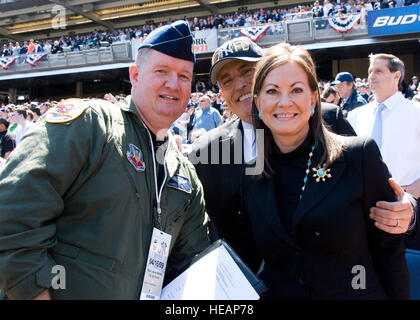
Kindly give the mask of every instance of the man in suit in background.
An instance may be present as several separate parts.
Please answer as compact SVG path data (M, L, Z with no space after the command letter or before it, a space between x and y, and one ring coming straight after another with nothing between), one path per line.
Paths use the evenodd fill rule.
M255 65L261 58L263 54L261 48L246 37L241 37L230 40L217 49L213 55L210 73L212 83L217 83L220 89L220 93L225 99L228 106L239 118L226 123L203 136L195 142L189 156L203 185L207 212L211 221L209 225L213 239L224 238L253 270L257 271L261 263L249 218L244 211L241 193L241 185L245 170L245 164L254 160L256 155L254 133L251 114L252 99L251 88ZM394 228L390 225L378 225L381 229L393 233L405 233L413 219L413 209L409 199L403 195L402 189L398 185L401 200L393 203L381 202L380 207L371 208L374 221L378 212L392 216L398 213L400 224L398 228ZM324 121L332 129L336 129L338 134L354 135L354 131L338 109L332 105L326 106L322 105L325 110L323 114Z

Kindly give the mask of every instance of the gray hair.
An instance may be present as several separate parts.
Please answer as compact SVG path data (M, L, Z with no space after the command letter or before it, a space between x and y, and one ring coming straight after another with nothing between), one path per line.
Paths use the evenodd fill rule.
M143 66L146 61L147 63L147 58L152 49L147 47L139 50L138 51L136 56L135 63L140 70Z
M387 60L387 66L390 71L390 72L394 73L398 71L400 72L401 76L398 83L400 91L401 89L402 91L402 83L404 79L405 75L405 67L403 61L401 60L397 57L391 54L387 54L382 53L378 54L370 54L369 57L369 61L371 65L375 60L380 59Z

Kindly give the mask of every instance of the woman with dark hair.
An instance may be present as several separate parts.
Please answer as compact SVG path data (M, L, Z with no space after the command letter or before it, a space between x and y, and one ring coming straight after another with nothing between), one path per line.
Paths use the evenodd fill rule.
M260 252L264 258L264 268L260 276L270 290L261 298L278 299L409 299L409 281L403 241L401 235L391 235L375 227L373 220L369 219L369 208L382 198L392 202L395 196L388 184L389 173L374 140L334 135L322 125L320 93L314 64L308 52L302 48L285 44L279 44L269 49L257 64L253 84L253 118L255 130L263 130L264 141L257 139L258 157L263 157L264 169L258 176L245 176L243 183L243 200L251 221Z

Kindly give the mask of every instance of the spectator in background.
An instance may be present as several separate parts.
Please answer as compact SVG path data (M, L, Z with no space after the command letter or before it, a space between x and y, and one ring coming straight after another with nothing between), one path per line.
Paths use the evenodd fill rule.
M44 52L49 53L51 53L52 49L52 47L51 40L44 40L43 42Z
M368 84L364 83L360 83L360 84L358 88L359 94L367 101L369 101L370 97L370 94L368 92Z
M366 23L367 21L367 12L373 10L373 8L370 2L366 1L361 1L361 2L357 4L357 8L360 13L361 17L362 23Z
M325 0L324 3L323 9L324 15L324 17L331 16L334 14L334 7L330 0Z
M13 56L16 56L20 54L21 47L20 46L19 42L15 42L15 44L13 48Z
M0 110L0 118L8 119L6 118L8 118L8 114L9 110L7 108L3 107Z
M196 90L196 92L200 92L204 93L204 92L206 89L205 83L203 81L199 80L197 80L195 88Z
M321 97L321 101L322 99L324 103L325 102L337 105L338 106L339 105L340 97L336 88L336 87L329 84L327 84L322 92Z
M27 54L31 54L34 53L35 48L35 44L33 39L30 39L28 47Z
M5 44L4 43L3 48L1 54L2 57L9 56L9 52L10 53L7 45Z
M320 4L319 1L316 1L312 9L313 17L316 18L322 17L324 16L324 12L323 8Z
M409 83L407 91L407 97L408 99L412 99L418 92L419 94L419 81L418 76L414 75L414 77L413 75L410 83Z
M50 104L48 103L42 103L39 108L41 115L42 115L46 112L47 112L50 106Z
M187 107L187 111L189 115L189 118L186 124L186 131L187 135L186 140L191 142L191 132L193 132L195 119L197 115L196 109L198 106L198 93L194 93L190 96L192 97Z
M15 135L16 147L19 144L24 134L32 127L32 123L27 119L27 112L25 108L21 107L17 108L13 115L13 118L14 122L18 124L18 129L17 127Z
M33 122L39 121L38 120L41 115L41 112L39 108L37 106L31 105L30 110L32 112L33 116Z
M354 78L352 74L348 72L342 72L336 75L335 82L332 82L332 85L335 85L342 100L340 106L342 110L344 115L346 116L348 112L354 109L363 105L367 104L367 102L364 98L360 96L355 87Z
M220 113L215 108L211 107L211 100L206 94L199 99L199 105L202 109L202 113L196 119L194 123L194 129L204 129L208 131L220 126L222 123L222 119Z
M34 115L32 111L30 110L26 110L27 116L27 120L32 123L36 122L34 120Z
M54 46L52 47L51 52L53 54L62 53L63 51L63 49L58 40L55 40L54 42Z
M225 122L229 121L233 118L234 114L233 113L226 104L225 102L222 106L223 110L224 110L223 113L223 121Z
M42 46L39 42L40 41L35 41L35 47L34 51L35 53L39 53L44 52L43 44Z
M2 158L7 159L13 150L15 146L15 144L13 140L8 133L9 122L5 119L4 118L0 118L0 155Z
M374 95L374 101L363 107L355 109L348 114L348 120L352 125L358 136L369 136L375 140L381 152L382 156L392 175L402 186L406 191L411 193L416 198L420 198L420 164L419 160L420 150L420 105L416 104L405 98L399 90L405 71L404 64L397 56L387 54L370 55L369 78L369 83ZM417 237L415 249L420 249L420 236ZM410 189L415 186L414 190Z
M12 42L9 42L8 47L8 51L9 51L8 55L11 56L13 55L13 49L14 47Z
M223 113L223 109L222 111L221 103L218 102L218 95L215 93L211 93L211 92L207 94L211 99L211 107L212 107L218 111L222 116Z

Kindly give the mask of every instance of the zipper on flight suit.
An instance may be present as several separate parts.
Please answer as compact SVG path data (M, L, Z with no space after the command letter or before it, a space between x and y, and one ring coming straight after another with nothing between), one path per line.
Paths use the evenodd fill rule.
M165 150L163 167L164 173L165 175L161 186L159 192L158 191L158 185L156 167L155 154L153 142L150 132L146 125L143 122L143 124L146 129L148 134L152 152L153 164L154 173L155 191L156 196L157 208L158 225L160 230L162 230L161 213L162 212L160 204L161 202L161 194L167 178L166 163L166 157L168 149L168 148Z

